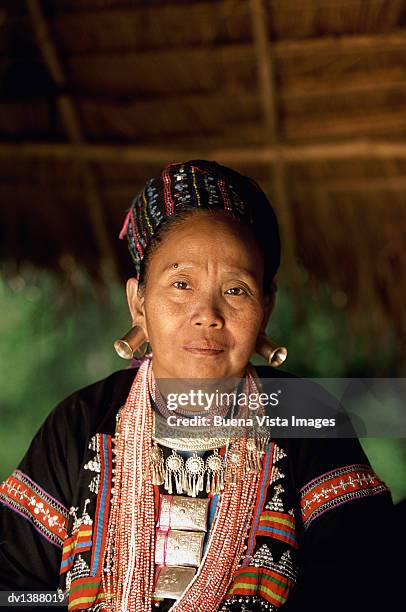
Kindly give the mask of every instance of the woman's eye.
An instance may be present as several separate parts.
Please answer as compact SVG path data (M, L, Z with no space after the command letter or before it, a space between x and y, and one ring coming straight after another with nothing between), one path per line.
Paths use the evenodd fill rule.
M177 285L187 285L187 282L185 281L177 281L173 283L173 287L174 285L177 288L184 289L187 287L177 287Z
M246 294L246 291L240 287L233 287L233 288L228 289L226 293L230 292L234 292L229 295L237 295L235 296Z

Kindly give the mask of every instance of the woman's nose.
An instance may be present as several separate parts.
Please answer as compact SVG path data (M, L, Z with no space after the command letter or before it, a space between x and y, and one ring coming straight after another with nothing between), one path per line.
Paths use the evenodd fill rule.
M197 306L191 321L193 325L207 327L211 327L220 328L224 326L224 319L222 314L218 308L213 304L206 303Z

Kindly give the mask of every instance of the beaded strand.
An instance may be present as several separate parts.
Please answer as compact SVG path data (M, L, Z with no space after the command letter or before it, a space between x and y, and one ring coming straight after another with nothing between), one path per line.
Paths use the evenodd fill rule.
M106 600L104 609L109 612L150 612L154 586L155 552L154 491L149 468L153 431L153 415L149 390L153 388L153 400L156 392L151 359L146 358L140 366L119 419L116 434L115 480L110 512L104 556L102 582ZM240 438L231 443L228 452L236 458L234 462L235 479L229 480L220 495L205 555L195 576L181 597L171 608L174 612L211 612L218 608L226 593L233 575L242 555L254 508L260 473L256 471L245 471L245 461L247 453L247 438ZM244 387L247 394L258 390L248 367Z
M106 598L106 609L112 612L135 610L142 612L150 612L154 580L154 559L155 541L154 518L154 493L153 486L145 473L145 466L149 466L149 456L152 434L152 413L145 383L151 372L149 360L145 360L140 367L122 412L118 430L118 437L116 449L116 468L114 489L109 521L105 554L105 572L103 576L103 588Z

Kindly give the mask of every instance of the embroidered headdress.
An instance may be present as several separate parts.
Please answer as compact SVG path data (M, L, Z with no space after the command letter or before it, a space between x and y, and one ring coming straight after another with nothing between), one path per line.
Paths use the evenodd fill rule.
M232 217L251 227L256 240L264 256L265 263L264 276L264 288L269 288L280 263L280 253L281 249L278 224L274 211L266 195L254 180L216 162L203 160L194 160L186 162L170 164L164 168L160 174L148 180L143 190L135 197L127 214L119 236L122 240L127 235L129 249L136 268L136 275L139 280L143 260L148 247L161 225L166 219L186 210L195 209L218 209L224 211Z

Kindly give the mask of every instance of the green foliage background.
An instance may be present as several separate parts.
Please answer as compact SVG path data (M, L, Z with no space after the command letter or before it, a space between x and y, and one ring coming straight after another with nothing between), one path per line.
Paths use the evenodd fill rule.
M31 439L47 415L58 402L74 391L126 366L115 354L112 342L129 328L130 322L123 286L113 285L109 290L97 291L82 272L76 271L75 288L63 286L52 276L44 272L27 270L21 275L0 279L0 369L2 381L0 399L0 479L5 478L16 466L27 449ZM379 364L367 341L349 331L345 305L336 309L327 290L313 299L307 298L298 313L296 306L298 298L282 286L279 290L277 305L268 330L273 337L288 347L289 354L285 369L299 376L319 377L382 376L390 377L398 375L399 357L395 334L384 350L379 352ZM394 500L398 501L406 497L405 467L406 463L406 449L403 439L361 439L362 443L376 471L391 488ZM253 355L253 364L265 363L260 357ZM305 277L301 291L307 286Z

